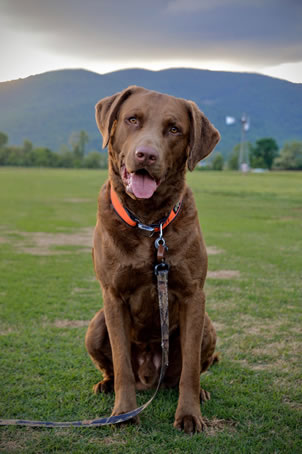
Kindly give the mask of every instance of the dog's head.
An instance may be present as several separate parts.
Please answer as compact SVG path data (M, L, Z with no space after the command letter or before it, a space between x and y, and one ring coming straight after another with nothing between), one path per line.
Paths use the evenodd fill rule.
M135 199L148 199L152 197L158 187L188 166L189 170L193 170L198 162L211 152L220 139L219 133L193 102L148 90L141 87L132 86L119 93L101 100L96 104L96 121L103 138L103 147L109 146L110 166L114 174L119 176L128 195Z

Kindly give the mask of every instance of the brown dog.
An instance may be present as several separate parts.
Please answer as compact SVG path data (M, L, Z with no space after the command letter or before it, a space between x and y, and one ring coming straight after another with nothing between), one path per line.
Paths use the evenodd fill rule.
M168 248L166 259L170 266L169 279L169 303L170 347L169 364L163 386L179 386L179 397L174 426L189 433L202 431L203 423L200 408L200 375L215 359L216 334L212 324L205 311L205 298L203 290L207 269L207 256L198 221L198 215L192 193L185 183L186 168L192 171L198 162L210 153L220 139L219 133L193 102L133 86L101 101L96 105L96 120L103 137L103 146L109 145L109 179L99 193L97 222L95 230L93 256L95 271L103 292L104 308L97 313L90 323L86 336L86 347L93 361L103 374L103 380L93 387L95 391L115 391L115 404L112 414L116 415L136 409L136 389L147 389L156 385L161 359L160 341L161 337L156 280L154 273L155 252L154 241L158 234L152 237L145 229L151 226L168 223L163 233ZM175 206L178 213L172 224L166 221L172 213Z

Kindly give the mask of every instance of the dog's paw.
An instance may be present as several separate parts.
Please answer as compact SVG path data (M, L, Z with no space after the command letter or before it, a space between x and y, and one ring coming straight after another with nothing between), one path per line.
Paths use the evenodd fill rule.
M200 411L195 414L187 414L183 415L179 414L178 416L176 413L174 424L173 424L176 429L181 430L188 434L192 434L200 432L204 430L205 424L202 418Z
M120 425L127 424L135 424L139 425L140 423L140 419L138 415L134 417L130 419L129 419L126 421L119 423ZM122 415L132 410L124 411L117 408L114 408L112 412L111 416L117 416Z
M113 392L114 388L114 384L113 379L109 378L105 378L107 379L104 379L93 386L93 391L95 394L100 393L109 393Z
M136 416L132 418L125 421L124 421L117 423L121 426L130 424L130 425L134 424L135 425L140 425L140 420L139 416ZM119 415L123 416L123 413L119 413ZM118 415L113 414L110 416L116 416Z
M202 403L207 401L211 399L211 397L210 393L205 390L201 388L200 389L200 402Z

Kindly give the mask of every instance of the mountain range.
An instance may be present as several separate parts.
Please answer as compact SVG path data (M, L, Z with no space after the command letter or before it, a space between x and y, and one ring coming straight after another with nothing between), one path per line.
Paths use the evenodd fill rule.
M101 149L101 138L95 124L94 113L94 106L98 100L121 90L130 85L137 85L195 101L202 110L220 131L222 138L216 149L226 156L241 139L241 126L240 119L243 113L250 118L250 127L245 137L251 142L264 137L273 137L281 147L285 141L296 139L302 141L302 84L295 84L287 81L256 74L214 71L179 68L156 71L138 69L126 69L102 75L84 70L59 70L12 81L0 83L0 130L8 135L10 144L19 145L27 138L36 146L46 146L55 151L59 150L62 144L67 144L72 131L86 130L90 139L88 150ZM234 124L226 126L225 117L230 116L237 120Z

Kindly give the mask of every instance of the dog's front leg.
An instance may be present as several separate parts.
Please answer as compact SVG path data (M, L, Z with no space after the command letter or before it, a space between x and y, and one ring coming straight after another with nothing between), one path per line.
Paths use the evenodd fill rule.
M202 289L196 289L194 297L189 300L185 300L180 303L180 333L182 361L182 369L179 387L179 399L175 417L174 427L187 433L200 432L204 425L200 409L200 365L201 345L204 325L205 303L205 297Z
M104 299L104 303L105 319L110 341L112 352L114 375L115 402L112 415L117 415L125 413L136 408L135 380L132 368L131 359L130 326L130 316L126 304L115 296L109 289L103 293Z

